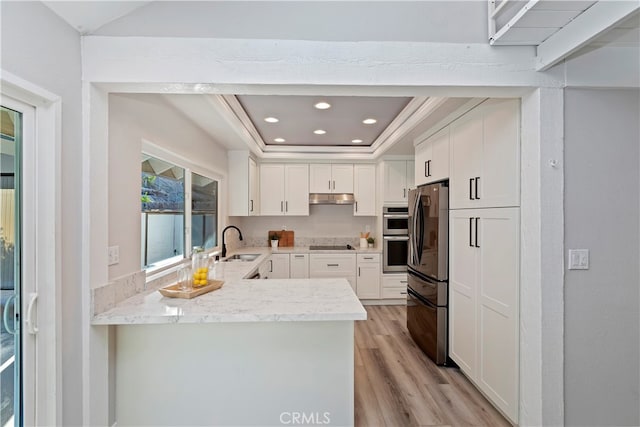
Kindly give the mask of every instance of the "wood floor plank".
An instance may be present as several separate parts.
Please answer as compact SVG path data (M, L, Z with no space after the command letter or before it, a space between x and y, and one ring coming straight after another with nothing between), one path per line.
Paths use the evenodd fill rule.
M420 379L420 374L415 372L411 371L408 361L403 357L403 354L397 351L397 347L392 337L386 336L375 337L379 343L378 347L388 365L392 378L389 379L396 382L395 388L401 389L407 401L410 409L418 424L433 425L440 425L445 423L443 415L427 388Z
M381 426L510 426L509 422L490 404L457 368L437 366L416 346L406 328L406 306L367 306L368 320L356 322L355 339L356 343L355 356L356 373L355 394L356 426Z
M364 361L368 379L374 392L386 426L413 426L418 424L409 408L409 404L406 400L405 395L395 382L390 380L391 375L382 355L379 349L368 349L362 351L363 361Z
M385 426L385 422L375 394L369 381L367 375L364 365L355 368L355 386L358 391L355 395L355 426Z

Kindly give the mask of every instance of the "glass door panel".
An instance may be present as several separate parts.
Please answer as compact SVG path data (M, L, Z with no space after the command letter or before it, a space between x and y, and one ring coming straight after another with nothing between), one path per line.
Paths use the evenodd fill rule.
M0 328L1 345L0 350L0 427L22 425L21 418L22 411L21 344L20 311L21 303L20 247L21 239L20 226L21 210L21 182L20 177L22 130L22 113L1 106L0 111L0 283L2 324Z

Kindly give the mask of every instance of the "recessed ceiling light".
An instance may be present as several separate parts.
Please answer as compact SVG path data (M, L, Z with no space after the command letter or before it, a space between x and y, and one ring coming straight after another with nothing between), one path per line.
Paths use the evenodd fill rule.
M363 142L363 140L359 139L354 139L350 142L358 144Z
M323 110L325 109L329 109L331 106L328 102L322 101L317 103L313 106L317 109Z
M366 124L374 124L378 121L376 119L372 118L367 118L363 120L363 123Z
M321 129L318 129L313 131L315 135L316 134L318 135L322 135L326 134L326 131Z
M282 143L286 141L284 138L275 138L274 141L280 143Z
M266 122L271 123L276 123L280 120L274 117L267 117L263 120Z

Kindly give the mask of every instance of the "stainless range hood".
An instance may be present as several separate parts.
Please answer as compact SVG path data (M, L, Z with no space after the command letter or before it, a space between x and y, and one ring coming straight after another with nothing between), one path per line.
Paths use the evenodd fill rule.
M309 204L314 205L323 204L342 205L355 204L354 195L350 193L339 194L317 193L311 193L309 196Z

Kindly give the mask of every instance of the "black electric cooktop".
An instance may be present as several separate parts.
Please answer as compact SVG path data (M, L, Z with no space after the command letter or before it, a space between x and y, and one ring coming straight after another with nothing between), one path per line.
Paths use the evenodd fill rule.
M354 248L350 245L312 245L308 248L311 250L354 250Z

